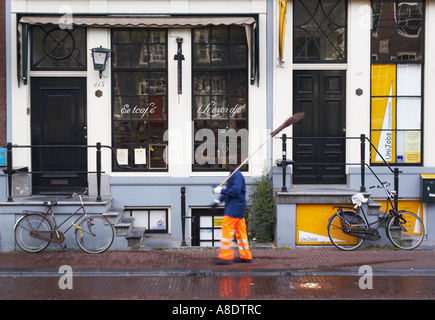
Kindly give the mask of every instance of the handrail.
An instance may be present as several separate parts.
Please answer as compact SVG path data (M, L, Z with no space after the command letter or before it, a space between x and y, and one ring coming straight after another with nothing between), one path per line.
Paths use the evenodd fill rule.
M285 181L285 177L286 173L285 169L287 165L302 164L293 161L287 160L286 141L288 139L325 139L360 140L360 163L326 163L331 165L360 165L361 171L361 177L360 192L366 192L365 181L365 167L367 166L375 177L379 180L379 179L371 168L366 162L365 149L365 142L368 141L371 146L381 158L384 163L394 175L395 201L396 209L398 204L399 174L401 172L398 168L392 169L391 167L373 144L369 138L362 134L358 137L287 137L284 133L281 137L275 137L282 140L283 159L279 162L283 169L283 185L282 190L286 192ZM12 161L12 149L15 148L96 148L96 171L77 171L77 173L97 173L97 201L101 201L101 149L106 148L112 150L112 156L115 161L115 165L119 168L124 169L132 169L128 166L121 166L117 159L115 149L112 147L107 145L103 145L99 142L95 145L14 145L10 142L6 144L7 164L7 169L3 171L8 175L8 201L13 201L12 190L12 175L18 171L13 170ZM29 173L49 173L46 171L26 171ZM309 163L313 165L321 165L325 163ZM48 171L51 172L66 172L64 171Z
M286 141L288 139L306 139L310 140L319 139L330 140L328 139L341 140L354 140L359 139L361 147L360 148L360 163L349 163L345 162L341 163L327 163L325 164L332 165L360 165L361 171L361 177L360 192L366 192L365 181L365 171L366 165L371 172L376 178L379 182L380 180L372 169L369 164L366 163L365 146L366 141L368 141L370 145L381 158L383 162L387 167L394 175L394 182L395 194L394 199L396 209L398 206L399 182L399 173L401 173L398 168L391 169L391 167L377 149L371 141L365 134L361 134L360 137L288 137L285 133L280 137L275 138L282 140L282 154L283 156L282 161L277 160L278 164L282 166L283 174L283 182L282 191L287 191L285 184L286 165L292 164L290 165L301 164L307 164L287 160ZM308 163L314 165L324 165L325 163Z
M99 142L95 145L14 145L10 142L5 146L6 150L7 165L6 170L4 170L8 177L8 197L7 202L13 202L12 187L12 177L14 173L19 172L13 169L13 161L12 150L15 148L47 148L45 149L54 148L96 148L96 171L72 171L78 173L96 173L97 177L97 196L96 200L101 202L101 173L104 173L101 170L101 148L107 148L111 150L115 163L118 168L129 169L129 166L121 166L117 160L116 153L113 147L105 145L103 145ZM26 170L27 173L62 173L67 171L30 171Z

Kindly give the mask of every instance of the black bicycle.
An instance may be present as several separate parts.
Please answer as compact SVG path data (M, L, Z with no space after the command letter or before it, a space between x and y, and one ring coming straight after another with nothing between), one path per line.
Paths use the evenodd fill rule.
M352 201L356 207L338 206L334 206L338 211L329 219L328 228L328 233L331 243L339 249L349 251L357 249L363 244L364 240L369 240L373 241L379 239L380 235L378 229L382 226L386 228L386 234L388 238L394 246L401 249L410 250L417 248L423 240L425 233L424 222L415 214L404 210L398 211L394 204L395 191L389 191L387 187L391 184L387 182L383 182L379 185L370 187L372 188L376 187L385 189L387 197L387 208L379 218L379 221L369 223L361 204L367 201L361 193L352 196ZM375 223L379 225L375 228L371 227Z
M82 194L73 193L72 197L78 196L80 200L80 204L79 208L58 225L53 212L52 206L56 205L58 201L48 201L43 203L49 208L45 212L29 211L23 211L23 215L16 223L14 229L16 242L24 251L33 253L43 251L51 242L60 244L65 250L66 246L63 243L66 233L71 229L75 230L75 236L78 246L84 251L88 253L101 253L107 250L112 244L114 237L114 231L112 226L108 220L101 216L88 216L83 202L83 195L87 192L87 188ZM77 219L70 224L67 229L63 232L58 229L66 223L66 222L78 213Z

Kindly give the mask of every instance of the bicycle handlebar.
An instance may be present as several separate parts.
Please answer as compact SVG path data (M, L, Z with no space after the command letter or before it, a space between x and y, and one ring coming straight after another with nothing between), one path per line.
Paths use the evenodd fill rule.
M369 187L371 189L376 187L377 188L384 188L390 186L390 183L388 182L383 182L379 185L376 185Z
M87 188L81 193L82 194L74 193L70 196L67 197L67 199L70 199L76 196L83 196L87 194L88 190L88 188Z

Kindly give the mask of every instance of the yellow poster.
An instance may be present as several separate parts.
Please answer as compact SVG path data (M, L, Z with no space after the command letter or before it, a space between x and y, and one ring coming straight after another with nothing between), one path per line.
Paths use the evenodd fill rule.
M333 209L333 204L301 204L297 205L296 214L296 244L303 245L310 245L331 244L328 234L327 225L328 227L329 218L335 214L336 209Z
M393 89L391 93L394 97L396 94L396 65L392 64L373 64L372 67L372 96L382 96L384 97L389 95L390 91L391 83L393 84Z
M220 227L222 226L223 218L224 217L214 217L214 227Z
M378 163L383 162L383 158L387 162L396 162L395 155L396 152L395 147L396 135L395 137L396 119L396 65L390 64L372 65L372 73L371 128L371 139L378 152L373 149L372 152L373 157L372 162Z
M398 210L400 211L402 210L410 212L416 214L422 221L423 219L423 205L421 201L415 200L400 200L398 206ZM407 234L412 235L421 234L421 230L419 226L413 225L405 225L405 226L408 230ZM384 200L374 200L377 202L381 204L381 210L384 211L386 210L386 201ZM412 221L412 219L407 219L405 214L404 219L408 221ZM389 209L391 208L390 206Z
M329 219L335 214L336 210L333 208L334 204L299 204L296 209L296 245L331 245L327 230ZM399 210L404 210L417 214L423 221L423 207L422 202L415 200L401 200L399 203ZM409 235L418 234L419 230L418 226L406 226L410 231ZM386 200L374 200L382 205L381 210L386 210ZM353 206L348 204L343 204L343 206ZM349 238L354 240L354 237Z

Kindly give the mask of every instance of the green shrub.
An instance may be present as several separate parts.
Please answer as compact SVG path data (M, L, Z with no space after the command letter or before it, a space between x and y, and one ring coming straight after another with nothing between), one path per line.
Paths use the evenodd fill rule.
M276 220L275 199L274 201L272 179L268 177L266 172L264 172L260 180L255 180L255 184L249 196L249 204L246 217L247 221L248 235L251 240L255 238L258 242L270 242L274 241L274 236Z

